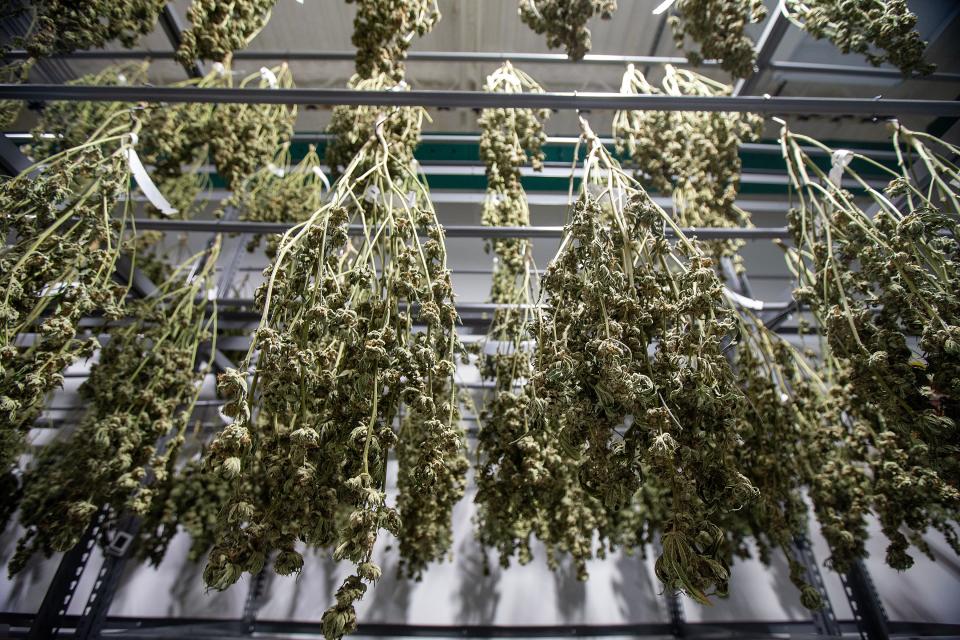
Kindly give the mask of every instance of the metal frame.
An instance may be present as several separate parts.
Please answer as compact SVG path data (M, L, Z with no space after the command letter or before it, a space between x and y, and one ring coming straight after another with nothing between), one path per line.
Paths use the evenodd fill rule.
M185 232L240 233L253 234L281 234L294 227L299 223L283 223L225 220L185 220L136 218L130 223L131 229ZM562 238L564 226L526 226L442 225L445 238ZM715 239L738 239L749 240L772 239L790 239L788 227L758 227L724 228L694 227L681 229L687 237L706 240ZM363 226L354 224L348 226L348 234L352 236L363 236ZM665 231L666 237L675 237L673 230L668 227Z
M942 73L904 78L897 70L772 60L778 45L790 22L776 9L767 24L757 45L757 68L751 76L737 84L733 97L706 97L649 95L631 96L609 93L492 94L466 91L363 92L334 89L256 89L34 85L0 85L0 99L266 103L279 104L415 106L450 108L518 107L564 109L632 109L722 111L746 111L769 114L842 114L875 116L923 115L960 117L960 103L949 101L746 96L756 90L765 71L951 82L960 81L960 73ZM103 511L80 544L64 556L37 615L0 613L0 622L15 627L14 637L50 638L61 626L76 628L78 637L98 637L102 626L119 638L144 638L196 636L240 637L254 632L322 634L319 622L257 620L257 611L267 586L263 573L252 579L242 620L116 618L107 616L124 558L107 559L82 616L69 616L65 613L105 517ZM856 619L851 622L836 622L831 609L806 621L693 624L684 621L681 601L674 594L666 594L670 622L605 626L576 625L515 627L485 626L430 627L415 625L360 624L359 634L375 636L522 637L632 635L672 635L676 637L695 637L720 633L752 635L799 632L825 638L858 630L868 640L885 640L892 634L960 635L960 626L888 622L864 564L858 563L842 579ZM656 56L587 55L576 63L563 54L472 52L439 52L409 52L409 62L442 62L610 65L640 64L690 66L685 58ZM232 221L140 220L133 221L138 229L216 233L282 233L294 225ZM563 227L516 228L451 225L445 228L447 237L495 238L499 237L560 238ZM291 51L241 51L232 56L236 60L353 61L354 52ZM688 229L689 234L702 238L782 239L788 235L785 227L740 229ZM175 51L87 51L58 57L66 60L173 59ZM795 543L809 579L830 603L808 542L801 539ZM183 26L172 5L164 8L160 21L174 49L179 45ZM0 160L8 172L22 168L22 157L5 135L0 138ZM796 309L789 303L767 322L775 328ZM778 152L776 145L743 145L754 151ZM460 305L482 315L492 310L490 305ZM186 68L192 77L205 73L201 62ZM7 60L25 57L25 52L14 50L3 55ZM224 306L243 306L251 301L223 300ZM137 277L138 287L146 289L152 284ZM227 291L226 281L218 287L221 298ZM236 252L226 272L235 270ZM705 61L704 68L716 67L716 61ZM740 285L747 294L750 286L744 279ZM223 311L225 318L237 312Z

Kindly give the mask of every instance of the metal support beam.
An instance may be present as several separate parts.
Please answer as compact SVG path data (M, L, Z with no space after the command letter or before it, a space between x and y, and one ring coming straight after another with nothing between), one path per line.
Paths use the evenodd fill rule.
M415 106L445 108L546 108L561 110L645 110L668 111L749 112L768 114L840 114L885 117L909 115L960 116L960 102L944 100L866 99L862 98L726 96L625 95L614 93L491 93L479 91L362 91L345 89L295 88L279 89L257 88L57 85L39 84L0 84L0 99L37 100L203 103L207 102L304 105Z
M734 96L741 96L753 94L757 89L759 81L769 64L790 24L785 14L784 0L778 0L777 4L764 29L756 46L756 59L754 71L747 78L739 80L732 91ZM810 110L816 114L816 107Z
M668 64L680 67L694 67L685 57L648 55L644 56L588 54L579 60L571 60L564 54L552 53L447 51L414 51L407 54L406 61L413 63L501 63L509 61L515 64L551 64L607 66L645 65L645 75L651 66ZM905 76L898 69L867 66L846 65L770 60L767 69L796 73L821 75L856 76L861 78L894 79L939 82L955 82L960 80L960 73L938 72L924 76L920 75ZM233 52L233 61L258 61L353 62L356 54L351 51L318 51L245 50ZM175 51L157 50L95 50L50 56L50 59L107 61L124 60L171 60L175 58ZM30 55L22 50L12 50L1 56L8 60L26 59ZM706 60L697 67L718 67L719 63L714 60ZM169 36L168 24L163 13L160 23ZM665 18L658 24L657 33L661 33ZM177 17L177 24L183 24Z
M854 65L845 65L784 61L769 61L766 66L767 70L774 71L808 74L820 74L841 77L874 78L881 80L919 80L933 82L960 82L960 73L944 72L937 72L925 76L919 75L905 76L899 69L887 68L862 67Z
M297 224L243 221L151 219L137 218L131 223L139 230L265 234L282 234ZM529 227L466 225L443 225L445 238L562 238L564 226L539 226ZM687 237L705 240L714 239L738 239L749 240L772 239L789 239L789 233L786 227L760 227L726 228L695 227L681 229ZM354 236L363 236L363 225L349 225L348 234ZM668 228L665 235L672 238L675 234Z
M264 568L250 579L251 580L243 612L243 619L244 631L246 635L253 635L256 630L256 617L263 603L264 598L269 589L269 584L272 579L273 574L268 568Z

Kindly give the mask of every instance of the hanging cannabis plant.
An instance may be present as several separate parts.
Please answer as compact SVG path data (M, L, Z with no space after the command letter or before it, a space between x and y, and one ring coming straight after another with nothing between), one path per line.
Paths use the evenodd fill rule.
M749 215L735 204L739 189L741 162L738 150L742 142L757 140L764 120L757 114L725 112L653 111L619 111L614 115L613 132L618 152L626 156L637 172L639 180L646 182L658 191L672 194L676 222L685 227L715 227L738 228L749 225ZM707 96L730 95L731 87L692 72L666 65L662 89L650 85L639 71L629 65L622 82L621 93ZM738 253L743 241L721 240L707 243L715 259L732 258L738 267L742 265Z
M674 6L676 13L668 18L676 46L686 52L687 59L696 66L707 60L717 60L723 69L736 77L745 78L753 73L756 57L754 43L745 33L747 25L762 22L768 13L762 0L677 0ZM695 49L690 43L696 44Z
M185 263L149 297L127 304L129 323L110 328L110 341L99 351L99 358L79 392L89 406L76 431L43 448L25 475L19 522L26 528L9 567L12 574L20 571L33 553L49 554L74 547L102 508L108 508L113 518L123 513L142 515L149 511L153 494L150 484L155 480L163 482L171 456L175 456L207 368L198 366L200 343L215 334L216 312L206 314L219 243Z
M131 217L131 178L127 155L134 146L141 123L121 110L104 121L86 143L59 153L0 185L1 235L12 240L0 257L0 321L4 330L0 342L0 427L3 431L0 465L5 472L20 453L24 435L43 408L48 392L62 385L62 370L78 358L91 356L96 347L96 340L79 336L79 321L97 311L109 319L119 319L126 287L113 281L115 264L127 245L122 235L123 224ZM15 499L12 494L4 494L4 502Z
M27 35L17 41L17 46L21 46L35 59L82 50L102 48L111 41L119 40L124 47L132 48L142 36L152 32L166 0L89 0L79 3L69 0L38 0L31 3L32 15L31 29Z
M942 531L956 551L960 552L954 523L960 506L960 464L956 455L960 441L956 425L960 412L960 300L954 287L960 268L957 182L960 174L951 160L959 149L924 133L911 131L893 122L893 145L900 162L896 172L846 150L832 150L813 139L782 129L782 148L798 204L787 216L795 247L788 255L798 276L797 301L809 306L824 336L832 359L834 384L843 386L842 409L849 423L837 449L844 457L823 467L814 481L812 496L833 553L832 562L842 569L864 554L866 504L875 512L890 543L886 562L896 569L906 569L914 562L907 552L911 544L927 553L921 534L929 528ZM866 163L891 175L892 180L883 192L876 191L861 177L857 163ZM817 166L800 145L811 145L832 154L833 167L828 173ZM841 184L845 176L867 195L868 208ZM929 187L917 178L923 173L929 176ZM859 521L849 522L852 513Z
M519 9L520 19L538 34L546 34L548 47L553 48L564 47L571 60L581 60L591 49L590 31L585 24L596 15L607 21L617 9L617 0L519 0Z
M436 0L346 0L357 5L352 42L356 48L356 73L363 78L371 78L384 74L400 81L404 75L404 59L414 36L423 36L432 30L441 17Z
M228 3L215 0L192 0L187 16L192 25L182 33L180 45L176 53L176 58L184 67L191 68L197 60L207 60L217 62L225 62L233 52L243 49L258 35L268 22L276 0L232 0Z
M522 565L532 560L531 540L536 537L546 545L549 565L556 566L559 556L568 552L576 560L578 575L586 577L585 561L593 557L594 511L597 503L578 486L576 469L558 449L553 435L530 419L531 397L523 385L531 374L531 342L528 333L534 301L536 272L530 240L520 238L495 238L487 241L487 250L494 254L490 301L501 306L495 311L486 340L478 344L477 354L483 379L490 381L493 390L484 394L478 436L477 503L477 538L483 546L497 549L501 566L507 567L514 555ZM542 146L546 138L542 123L550 115L548 110L486 108L480 116L480 154L486 168L487 192L482 215L483 225L519 227L530 226L530 215L519 169L527 164L539 169L543 162ZM540 85L508 62L488 77L485 90L499 93L542 92Z
M386 503L386 463L399 438L408 452L401 461L401 474L409 474L414 500L456 495L462 431L456 421L453 356L460 350L454 326L456 317L442 233L424 185L412 170L413 150L425 114L422 109L402 108L388 111L366 132L367 140L333 186L329 196L316 212L285 234L256 298L263 316L242 371L253 365L252 354L258 352L252 383L238 370L221 375L220 389L229 400L223 411L235 421L218 435L209 452L208 465L237 482L233 498L223 512L219 540L210 553L204 576L208 585L223 590L247 571L257 573L274 552L273 568L282 575L299 571L304 560L295 547L296 542L333 549L333 557L353 562L357 568L338 591L336 604L323 615L324 635L337 638L356 627L353 604L381 574L370 558L379 532L384 528L405 541L401 513ZM247 496L243 485L257 459L267 499L260 503ZM401 411L416 424L393 430ZM348 224L360 224L361 235L352 241L348 236ZM429 535L427 521L414 534ZM444 513L432 516L449 518L450 505L444 505ZM394 80L380 76L381 88ZM431 545L437 555L448 551Z
M214 110L206 136L209 140L211 159L230 190L237 190L244 178L270 162L280 146L291 138L297 113L297 106L266 104L218 104ZM286 63L270 69L264 67L258 72L243 78L237 86L275 89L293 87L293 80ZM223 72L218 72L225 86L235 86L228 66Z
M229 500L233 483L221 475L203 467L202 455L178 467L175 454L168 456L167 467L161 478L151 486L154 496L150 503L150 510L143 516L137 547L137 556L157 567L164 557L173 536L181 529L191 537L191 544L186 557L190 562L197 562L207 554L215 542L219 514Z
M801 604L813 610L823 605L819 592L806 582L804 568L796 554L795 541L807 536L808 511L803 492L824 458L813 454L831 422L839 417L830 404L827 387L812 363L781 337L748 311L742 310L732 359L739 382L747 401L747 418L739 434L742 441L735 454L737 467L753 480L760 496L744 509L723 514L721 523L728 536L729 554L746 557L750 555L747 539L755 541L760 561L769 564L773 553L779 551L787 558L791 580L800 591Z
M30 68L32 64L24 62L13 62L8 64L0 65L0 83L8 84L25 82ZM0 100L0 129L5 130L9 129L16 120L19 115L23 102L19 100Z
M679 228L616 163L583 121L587 151L580 194L572 209L559 250L542 281L544 306L534 330L537 342L531 385L536 412L556 425L560 445L579 462L578 475L581 486L610 508L629 505L647 477L668 488L670 515L662 529L663 552L656 562L656 573L668 589L680 589L703 603L711 592L725 594L729 573L720 551L725 533L713 522L724 512L746 506L757 491L733 464L746 405L720 344L736 325L709 257L682 235ZM663 233L666 224L679 236L674 250Z
M792 22L818 39L828 39L845 54L852 52L862 54L874 67L888 62L899 68L905 76L914 74L925 75L934 72L935 65L926 63L923 58L926 44L915 29L918 17L909 10L906 0L787 0L784 6L785 14Z
M285 143L272 161L248 176L223 204L222 210L233 208L240 212L239 219L247 221L266 222L303 222L321 206L324 195L330 186L321 168L321 161L314 146L310 146L307 153L300 162L294 165L291 160L289 143ZM272 258L276 255L278 236L267 236L267 255ZM248 244L247 249L252 252L261 242L263 236L255 235Z

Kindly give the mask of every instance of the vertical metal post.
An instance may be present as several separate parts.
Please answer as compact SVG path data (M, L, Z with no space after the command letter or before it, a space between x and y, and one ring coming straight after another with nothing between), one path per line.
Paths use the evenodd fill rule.
M107 513L107 509L101 509L92 523L77 545L64 554L37 613L33 621L27 639L32 640L48 640L57 636L87 562L98 537Z
M842 583L859 629L861 638L865 640L889 640L889 635L886 624L886 615L872 580L865 566L861 560L857 560L845 575L840 575Z
M113 539L105 550L105 555L95 583L82 614L74 637L81 640L93 640L99 638L129 556L129 550L140 529L140 519L132 515L127 515L121 520Z
M665 595L670 622L671 634L676 638L681 638L685 636L685 617L682 602L677 592L669 590L665 590Z
M264 597L268 589L269 583L269 575L268 570L265 566L262 570L252 577L243 612L243 632L247 635L252 635L255 631L257 613L262 605Z

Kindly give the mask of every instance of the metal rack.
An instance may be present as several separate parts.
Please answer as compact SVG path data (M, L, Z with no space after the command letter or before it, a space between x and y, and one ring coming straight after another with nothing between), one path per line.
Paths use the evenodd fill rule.
M775 10L757 44L757 67L753 75L738 83L732 97L624 95L607 93L492 94L466 91L373 92L332 89L254 89L32 85L0 85L0 99L36 101L65 100L265 103L327 105L399 105L451 108L521 107L561 109L624 109L746 111L768 114L842 114L872 116L929 115L960 119L960 101L755 96L762 71L887 78L901 77L900 71L774 60L776 48L790 24ZM253 634L320 634L320 623L257 619L257 611L269 586L263 574L253 578L241 620L114 618L107 615L127 552L118 546L105 560L82 616L65 614L104 522L102 513L77 547L64 555L37 614L0 613L0 625L8 625L13 637L48 638L72 628L75 637L94 638L105 632L116 638L203 637L241 637ZM508 627L472 626L441 627L417 625L361 624L357 634L384 637L548 637L552 636L671 635L675 637L714 637L718 634L753 636L786 633L828 638L856 632L870 640L884 640L891 635L960 635L960 625L887 622L880 600L865 567L861 563L842 579L855 619L839 622L828 612L812 616L809 621L714 623L686 623L679 598L667 595L670 622L621 625L580 625ZM565 54L421 51L408 54L409 62L504 62L595 65L688 65L686 58L658 56L588 55L574 63ZM222 220L170 220L136 219L136 229L204 233L282 233L293 225ZM447 238L559 238L563 227L483 227L471 225L445 225ZM353 61L353 51L239 51L234 60ZM698 238L781 239L788 237L784 226L743 229L687 229ZM66 60L173 59L171 51L84 51L58 57ZM28 165L7 136L0 136L0 165L15 173ZM810 579L829 603L816 561L805 539L795 542ZM182 22L171 4L166 6L160 22L174 50L181 40ZM917 80L932 82L960 82L960 73L938 73ZM770 319L778 324L794 309L791 304ZM780 152L775 145L743 145L757 151ZM198 60L186 71L195 78L205 72ZM6 52L6 59L23 59L25 51ZM236 266L235 254L224 278L228 281ZM147 290L151 283L134 274ZM481 306L474 310L480 313L491 311ZM716 61L706 61L703 66L716 66ZM471 136L454 136L465 141Z

